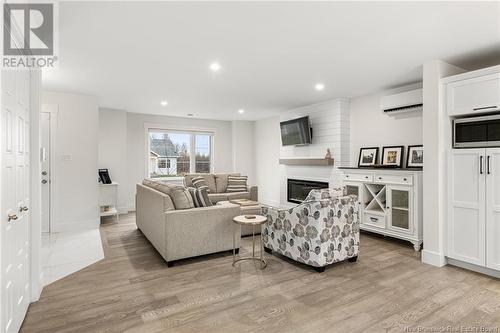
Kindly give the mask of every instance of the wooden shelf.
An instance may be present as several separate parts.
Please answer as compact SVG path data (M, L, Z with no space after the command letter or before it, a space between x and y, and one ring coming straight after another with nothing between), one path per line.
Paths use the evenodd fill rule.
M279 163L285 165L291 165L312 166L333 166L334 164L334 159L316 158L280 158Z

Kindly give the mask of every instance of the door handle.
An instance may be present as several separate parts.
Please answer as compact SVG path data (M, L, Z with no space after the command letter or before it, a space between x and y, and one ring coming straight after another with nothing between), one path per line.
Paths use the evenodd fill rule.
M22 212L28 211L29 209L27 206L23 206L19 208L19 211Z
M487 174L489 175L491 174L490 169L490 157L488 154L487 159Z
M482 156L480 156L480 173L482 176L483 172L483 161L484 157Z
M8 222L10 222L12 220L17 220L18 218L19 217L15 214L8 214Z

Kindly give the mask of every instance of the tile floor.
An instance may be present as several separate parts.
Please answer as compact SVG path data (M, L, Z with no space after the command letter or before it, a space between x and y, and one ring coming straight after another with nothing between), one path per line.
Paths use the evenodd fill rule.
M47 233L42 234L42 267L44 284L47 285L88 266L100 260L104 259L104 254L99 229L93 229L71 232L65 232L49 234Z

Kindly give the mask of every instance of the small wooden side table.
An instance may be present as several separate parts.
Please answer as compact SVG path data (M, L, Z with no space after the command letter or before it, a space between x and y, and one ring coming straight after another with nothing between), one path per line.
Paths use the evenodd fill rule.
M235 266L236 263L246 260L259 261L260 265L260 269L264 269L267 265L267 262L263 258L263 247L262 236L261 234L260 247L260 258L255 258L255 226L260 226L266 222L267 218L261 215L255 215L254 214L255 218L249 219L244 216L246 215L241 215L233 218L233 223L246 226L251 226L252 228L253 247L252 252L252 257L245 257L236 259L236 251L235 247L236 237L236 231L237 229L235 224L233 235L233 261L232 265Z

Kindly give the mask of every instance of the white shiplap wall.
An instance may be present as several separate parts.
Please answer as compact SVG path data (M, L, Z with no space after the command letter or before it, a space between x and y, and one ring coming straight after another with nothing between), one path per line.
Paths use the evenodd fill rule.
M312 144L304 146L282 146L280 150L280 158L286 158L301 157L322 158L325 156L327 148L330 148L332 156L335 160L335 167L313 166L298 166L280 165L280 197L281 205L286 206L287 179L290 178L310 180L325 181L329 182L331 187L335 187L341 185L341 176L337 168L339 166L348 166L350 162L350 139L349 100L344 98L340 98L331 101L307 106L291 110L284 113L280 116L280 121L284 121L304 116L309 116L313 133Z

